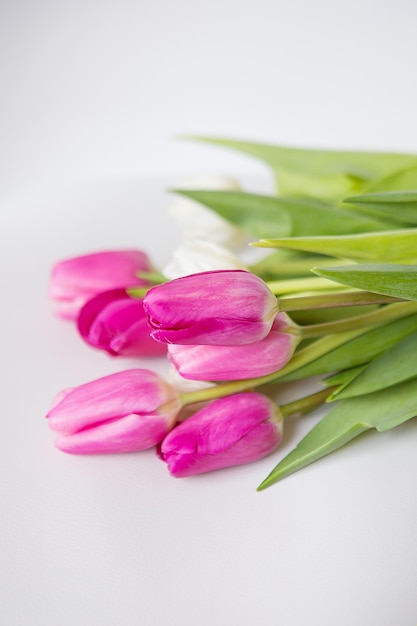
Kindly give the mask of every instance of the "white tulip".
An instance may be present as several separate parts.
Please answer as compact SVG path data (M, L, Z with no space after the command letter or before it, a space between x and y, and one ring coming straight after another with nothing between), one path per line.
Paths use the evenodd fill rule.
M247 234L243 230L226 220L210 209L195 201L180 197L168 208L168 213L178 220L182 231L183 240L203 239L217 243L231 249L237 249L243 246L247 238ZM240 186L236 181L230 178L221 176L209 176L205 177L195 177L180 181L176 186L180 189L189 189L231 191L240 191Z
M194 240L186 243L176 249L171 260L162 270L162 274L170 280L191 274L213 270L238 269L247 269L242 261L228 249L210 241Z

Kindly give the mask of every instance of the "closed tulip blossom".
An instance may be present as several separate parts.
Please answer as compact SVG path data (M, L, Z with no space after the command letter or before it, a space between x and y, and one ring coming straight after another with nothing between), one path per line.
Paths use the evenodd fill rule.
M49 288L49 297L57 303L57 316L68 319L76 319L80 310L85 303L100 292L122 287L146 285L146 281L138 277L137 273L141 271L151 271L151 264L146 254L138 250L121 250L117 251L106 251L70 258L57 263L52 270Z
M75 454L90 454L132 452L147 449L161 442L173 426L180 408L176 391L155 373L144 369L131 369L106 376L60 393L55 400L47 416L50 428L58 434L55 443L57 448L65 452Z
M170 262L162 269L162 274L169 279L173 279L191 274L214 270L227 269L245 269L244 263L234 254L228 249L213 242L202 240L193 240L192 242L188 242L176 249Z
M226 346L182 345L168 345L168 357L175 370L186 379L212 381L239 380L267 375L279 370L288 363L299 341L299 337L291 333L291 329L295 326L285 313L280 313L276 316L271 330L267 336L259 342L243 345Z
M176 279L150 289L144 299L144 308L148 316L153 338L160 342L187 345L240 345L262 340L270 331L277 311L277 300L267 286L260 278L249 272L241 270L222 270L195 274Z
M239 249L244 245L248 235L240 228L228 221L206 206L184 196L177 198L168 210L169 214L177 220L182 233L182 238L186 241L204 240L216 243L230 249ZM240 191L240 185L232 178L216 175L218 176L202 176L189 178L176 183L176 189L191 190Z
M262 458L276 449L282 439L283 419L277 406L265 396L258 393L246 392L215 400L173 429L162 442L158 454L168 465L169 472L176 477L185 477L227 467L248 463Z
M124 289L117 289L101 293L90 300L84 305L79 314L77 323L80 334L89 345L106 351L113 356L158 356L166 354L166 346L151 338L142 300L131 298Z

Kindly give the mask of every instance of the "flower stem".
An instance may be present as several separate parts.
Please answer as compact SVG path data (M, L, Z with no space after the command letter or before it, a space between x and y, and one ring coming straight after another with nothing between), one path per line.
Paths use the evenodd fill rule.
M417 302L399 302L387 305L375 311L357 316L330 322L303 326L298 326L300 338L307 338L348 331L371 326L377 326L411 314L417 311Z
M368 329L361 329L327 336L319 339L302 350L296 353L288 364L280 370L264 376L242 380L226 382L212 387L191 392L182 393L179 398L182 406L202 402L208 401L255 388L265 384L273 383L277 381L282 377L313 361L333 349L364 333Z
M306 278L296 278L285 280L267 281L266 283L269 289L275 294L296 293L298 292L320 290L322 289L327 290L340 290L344 288L343 286L323 278L315 277L308 277Z
M126 291L128 295L132 298L142 299L146 296L147 292L151 289L152 285L148 286L140 287L135 287L127 288Z
M338 265L346 265L346 260L333 258L330 260L328 256L322 257L315 255L307 255L302 257L294 256L277 258L274 254L269 257L267 257L256 263L248 266L249 271L260 276L262 278L265 276L284 276L288 277L293 276L298 278L305 274L310 275L312 267L328 266L331 260L332 267Z
M280 410L281 414L284 418L291 415L308 413L324 403L334 390L338 388L336 385L319 391L305 397L303 397L294 401L280 406Z
M397 302L402 302L402 299L363 291L355 291L357 292L334 293L321 295L298 297L283 297L279 299L279 310L287 312L314 309L320 309L342 307L367 305L372 304L381 304Z
M142 279L154 284L161 284L165 282L168 280L164 275L157 271L148 271L150 272L142 271L138 271L136 274L138 278L142 278Z

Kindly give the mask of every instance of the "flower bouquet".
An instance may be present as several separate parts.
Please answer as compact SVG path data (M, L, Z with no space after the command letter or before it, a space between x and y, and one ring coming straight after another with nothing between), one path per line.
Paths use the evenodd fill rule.
M250 462L271 454L279 445L287 416L305 414L326 403L329 410L292 451L276 465L257 489L262 489L330 453L367 430L386 431L417 415L417 155L408 154L306 150L228 140L199 138L203 141L231 148L265 161L276 175L277 193L269 196L243 192L235 182L224 178L196 181L175 191L179 197L171 212L183 226L184 242L164 268L155 269L144 251L126 250L96 252L56 263L52 271L49 296L56 301L59 316L75 321L81 337L90 345L113 356L168 358L173 374L170 383L146 368L125 370L59 393L47 416L50 427L57 433L56 446L66 452L78 454L134 452L153 447L173 476L182 477ZM283 383L313 378L317 390L286 404L278 401ZM264 253L249 265L242 251L246 242Z

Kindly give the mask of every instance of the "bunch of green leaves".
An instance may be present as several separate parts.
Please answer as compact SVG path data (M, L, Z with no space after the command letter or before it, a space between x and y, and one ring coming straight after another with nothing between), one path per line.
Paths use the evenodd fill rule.
M266 280L303 279L314 274L328 281L333 288L360 290L417 303L417 154L299 149L224 139L196 138L201 141L233 149L262 160L273 169L278 191L271 196L240 192L176 190L181 194L207 206L258 240L253 245L274 250L271 254L250 269ZM327 402L338 402L272 471L259 488L264 488L340 447L366 430L375 429L380 432L390 429L417 415L417 309L411 308L408 313L381 325L346 334L333 342L324 337L306 348L315 358L305 361L302 349L281 373L280 380L297 380L318 375L328 375L323 384L333 387ZM326 321L329 316L316 311L316 321ZM330 317L341 317L337 312L330 312Z

